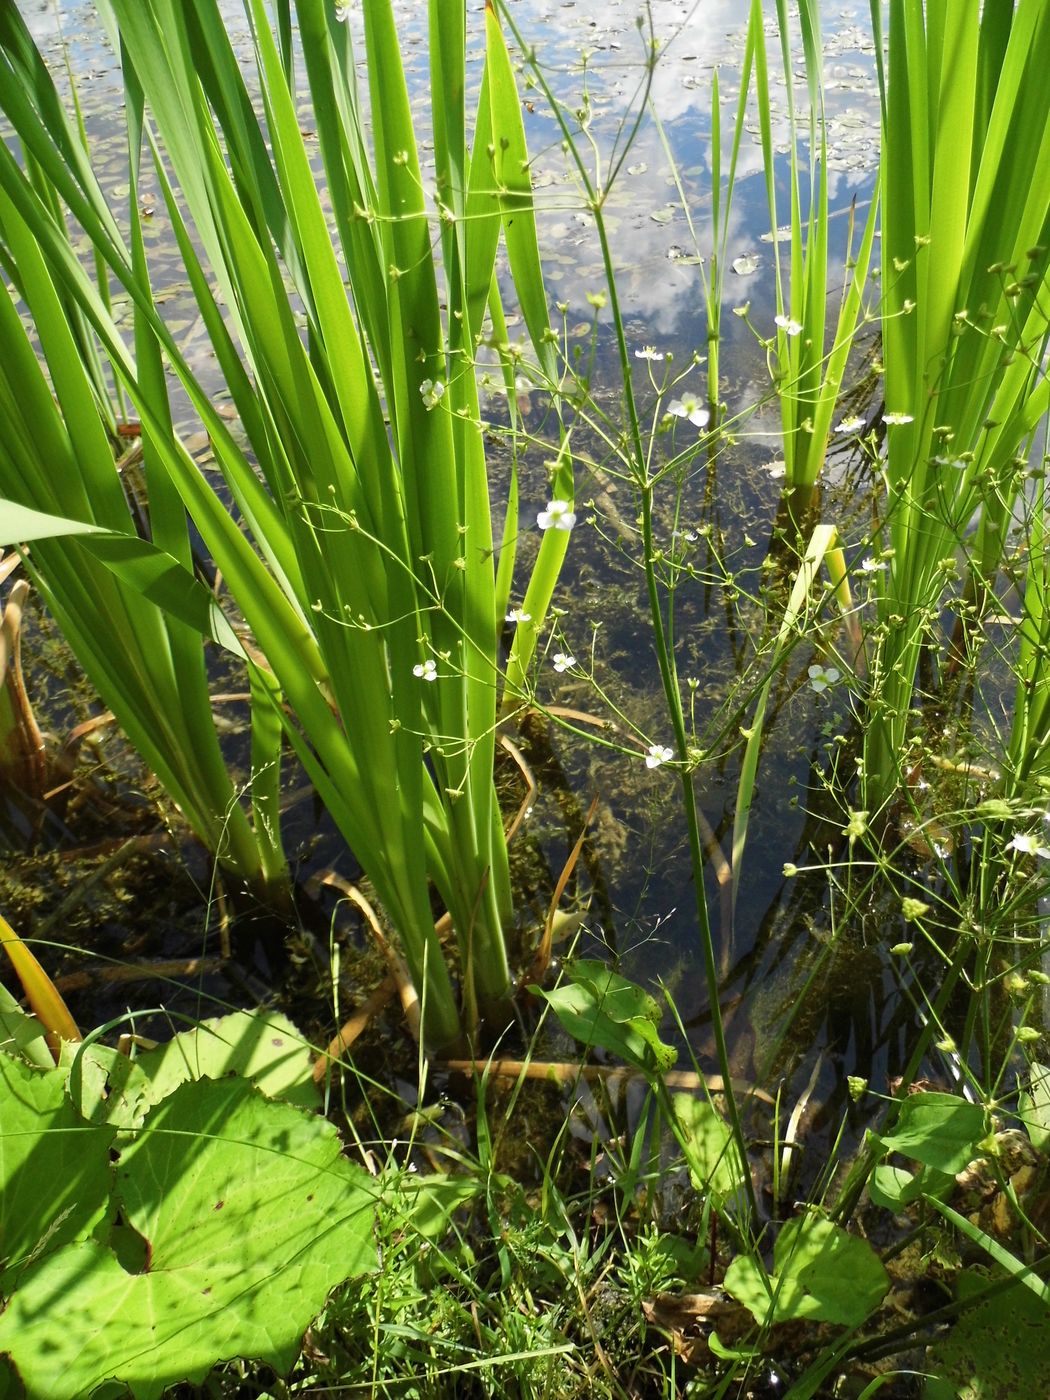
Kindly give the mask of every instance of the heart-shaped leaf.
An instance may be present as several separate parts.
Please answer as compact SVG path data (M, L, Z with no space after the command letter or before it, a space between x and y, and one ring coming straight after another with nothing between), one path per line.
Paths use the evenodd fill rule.
M115 1196L124 1222L144 1241L144 1271L129 1273L108 1243L86 1239L57 1250L28 1269L0 1319L0 1353L11 1358L29 1395L87 1396L104 1381L123 1383L137 1400L158 1400L168 1386L185 1379L198 1384L218 1361L239 1357L258 1358L283 1373L294 1363L304 1331L335 1283L374 1267L372 1178L345 1160L335 1127L290 1105L267 1100L244 1079L186 1082L149 1114L143 1128L119 1155ZM120 1258L133 1257L124 1239Z

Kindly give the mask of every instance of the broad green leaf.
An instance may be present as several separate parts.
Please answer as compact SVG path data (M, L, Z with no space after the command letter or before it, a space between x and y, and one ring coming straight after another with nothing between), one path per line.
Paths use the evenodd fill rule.
M948 1400L1013 1400L1022 1396L1039 1396L1046 1392L1046 1362L1050 1347L1050 1310L1027 1289L1016 1286L963 1313L946 1338L929 1347L925 1369L934 1373L938 1380L926 1387L927 1400L944 1397ZM976 1290L988 1281L976 1275L961 1275L960 1286L968 1282Z
M310 1108L319 1106L320 1094L312 1079L312 1051L292 1022L279 1013L244 1011L202 1022L132 1059L102 1044L68 1048L63 1058L70 1066L69 1097L86 1119L128 1129L139 1127L149 1110L186 1081L237 1075L247 1079L268 1096Z
M33 1267L0 1317L0 1352L9 1356L31 1396L86 1396L104 1382L122 1382L137 1400L159 1400L166 1387L184 1380L199 1384L218 1361L237 1357L256 1358L284 1373L295 1362L305 1329L337 1282L374 1267L372 1178L346 1161L333 1126L292 1106L267 1100L242 1079L185 1083L149 1115L144 1128L118 1158L115 1198L124 1221L146 1241L145 1271L128 1273L109 1244L91 1239L67 1245Z
M47 1255L89 1234L107 1212L112 1182L108 1155L114 1136L112 1128L90 1126L83 1121L65 1097L66 1074L61 1068L44 1073L6 1055L0 1055L0 1262L0 1293L7 1295L16 1287L29 1261Z
M113 1047L95 1042L84 1045L64 1044L59 1065L68 1073L67 1094L74 1107L87 1122L108 1125L119 1130L140 1127L146 1115L159 1099L137 1062Z
M806 1318L857 1327L878 1307L890 1284L885 1269L869 1245L832 1222L812 1214L789 1222L781 1232L774 1249L774 1274L768 1275L758 1259L748 1256L737 1257L727 1270L724 1286L729 1293L750 1310L760 1325Z
M703 1194L712 1194L722 1203L743 1191L746 1169L734 1140L731 1128L711 1104L690 1094L679 1094L672 1098L681 1133L680 1142L685 1154L691 1180L696 1190Z
M955 1186L954 1176L924 1165L914 1174L902 1168L886 1163L880 1163L875 1167L869 1182L869 1195L875 1204L895 1212L901 1211L909 1204L920 1197L943 1196L950 1192Z
M573 981L588 988L601 1003L604 1014L615 1022L632 1025L642 1020L658 1025L662 1016L662 1009L654 997L643 989L609 969L603 962L587 959L578 959L572 962L568 970Z
M922 1172L914 1174L902 1168L883 1163L875 1167L868 1183L868 1189L871 1200L880 1207L896 1212L918 1197L922 1190Z
M241 1011L222 1018L202 1022L168 1042L138 1056L136 1063L151 1081L156 1100L166 1097L177 1085L190 1079L217 1078L233 1074L246 1078L268 1096L306 1107L316 1107L320 1096L312 1078L312 1053L301 1033L288 1018L279 1013Z
M665 1071L673 1065L677 1052L659 1039L658 1030L661 1013L658 1003L647 993L596 961L578 960L566 969L571 980L548 992L536 986L530 990L546 999L567 1031L584 1044L599 1046L649 1075Z
M984 1108L948 1094L927 1092L911 1095L903 1100L894 1134L876 1139L887 1152L895 1151L952 1176L961 1171L980 1154L978 1145L986 1133Z
M46 1042L44 1028L36 1017L22 1010L14 996L0 982L0 1051L22 1057L40 1069L49 1070L54 1066L54 1061Z

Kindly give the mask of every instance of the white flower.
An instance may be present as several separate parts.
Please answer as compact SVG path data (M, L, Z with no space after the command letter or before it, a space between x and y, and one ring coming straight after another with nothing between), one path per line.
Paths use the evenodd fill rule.
M542 530L553 529L569 532L576 524L576 514L567 501L555 499L549 502L546 509L537 514L537 524Z
M841 675L838 669L832 666L826 667L817 664L808 667L808 674L810 678L810 686L816 693L820 693L838 681Z
M870 574L876 572L885 571L888 567L886 561L881 561L872 556L867 556L861 561L860 568L862 572Z
M335 17L338 22L348 22L351 7L351 3L342 3L336 5L335 12Z
M673 416L684 418L695 426L702 429L707 425L710 417L709 411L701 405L700 401L694 394L688 393L683 395L681 399L672 400L668 407L668 413Z
M420 390L424 404L428 411L433 409L445 394L445 384L440 380L434 381L425 378L420 385Z
M782 459L777 459L766 464L765 469L771 479L776 480L783 478L786 473L786 462Z
M413 666L413 675L417 678L430 682L437 681L436 662L432 659L427 659L423 663Z
M864 419L856 416L851 416L842 420L835 429L836 433L849 434L859 431L864 425Z
M645 762L647 768L654 769L672 760L673 752L670 747L653 744L649 746Z
M901 412L885 412L883 415L883 420L885 424L891 426L903 425L913 421L913 415Z
M794 337L800 335L803 329L802 324L795 320L787 316L781 315L777 315L774 319L776 325L783 329L788 337Z
M573 656L558 652L554 655L553 662L555 671L561 673L575 666L576 661Z
M641 349L634 352L636 358L651 361L663 361L665 358L665 354L656 350L654 346L646 345Z
M506 621L509 623L521 623L531 621L531 614L525 612L523 608L515 607L510 609L506 615Z
M1015 850L1024 854L1033 854L1045 859L1050 859L1050 849L1039 844L1039 835L1028 833L1016 833L1007 845L1007 850Z

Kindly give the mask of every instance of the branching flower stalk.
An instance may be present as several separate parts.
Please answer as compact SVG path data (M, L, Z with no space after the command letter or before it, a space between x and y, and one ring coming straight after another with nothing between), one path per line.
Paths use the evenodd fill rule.
M655 561L656 553L653 529L653 482L633 388L631 360L617 290L617 275L603 212L611 187L592 176L562 110L538 65L532 64L533 74L557 119L582 184L598 236L608 302L618 350L631 455L640 510L643 560L653 642L672 731L687 831L700 940L718 1067L723 1079L726 1110L742 1159L746 1161L746 1138L735 1091L720 1004L720 977L705 889L705 861L693 783L694 758L691 750L674 655L669 645ZM503 9L505 20L523 54L530 53L508 9ZM758 1217L752 1177L747 1173L746 1192L752 1218ZM647 77L650 84L656 61L655 46L650 42Z

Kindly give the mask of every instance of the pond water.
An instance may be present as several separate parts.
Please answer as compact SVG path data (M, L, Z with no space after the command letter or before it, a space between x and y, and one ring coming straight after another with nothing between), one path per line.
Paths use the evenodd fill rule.
M771 1089L787 1078L786 1103L812 1088L811 1136L832 1130L847 1106L844 1078L855 1071L882 1085L900 1069L909 1024L887 965L887 912L876 904L840 928L826 871L785 879L784 865L818 866L839 842L844 822L819 777L855 738L846 686L814 690L808 668L827 659L804 643L773 686L742 886L734 912L709 860L707 894L724 973L723 994L736 1074ZM662 359L636 359L636 383L645 412L653 410L665 374L678 374L709 350L703 282L711 257L712 75L717 66L722 104L723 170L728 159L745 17L739 0L655 0L640 19L636 0L517 0L513 17L558 97L586 119L600 162L621 162L607 208L628 332L636 352L650 345ZM675 632L697 745L711 756L696 772L696 793L714 841L729 852L742 739L763 671L757 645L777 625L791 568L776 540L781 511L779 421L762 338L774 330L773 250L757 129L745 133L727 243L726 308L719 349L728 436L715 455L694 461L657 502L658 543L691 574L675 592ZM674 780L553 725L534 737L529 752L543 789L524 839L539 919L592 795L599 807L576 892L587 914L578 952L616 955L625 975L668 985L701 1068L714 1067L688 857ZM541 699L605 720L616 714L658 743L670 738L650 636L632 493L608 439L584 429L575 437L581 517L562 579L550 649L572 652L579 665L541 691ZM217 939L207 864L190 848L134 866L135 876L109 877L109 903L82 889L60 925L47 882L83 884L67 852L110 838L115 823L131 834L156 825L155 797L129 757L109 741L99 748L95 793L21 867L23 917L57 945L76 944L115 960L214 954ZM603 284L596 240L554 118L537 89L524 94L546 276L563 321L567 348L578 347L597 404L616 422L621 394L608 314L589 299ZM311 957L323 945L334 902L319 894L303 904L314 931L284 964L273 928L233 930L239 969L190 976L181 995L149 984L92 985L70 999L86 1025L164 1001L177 1014L210 1014L213 999L236 1003L280 985L290 1011L320 1026L329 1012L323 970L310 974ZM833 234L843 263L850 205L871 200L879 111L866 4L826 6L824 49ZM89 4L28 4L24 10L48 60L73 74L93 149L116 202L125 197L119 73ZM821 518L834 520L856 556L871 530L871 490L864 465L844 446L831 452L822 484ZM208 346L160 209L148 223L161 298L196 370L207 379ZM94 710L42 622L28 640L50 728L65 729ZM306 798L291 811L289 839L304 877L347 862L325 817ZM404 54L423 130L429 116L423 6L409 6L404 18ZM523 519L543 506L542 456L533 449L523 460ZM633 124L646 88L644 32L650 22L662 45L652 82L652 114ZM776 138L787 149L787 92L781 75L774 83ZM523 389L521 406L527 428L541 430L543 402ZM230 706L231 755L245 750L236 706ZM780 206L787 218L787 156L775 170ZM856 407L869 407L862 354L857 365ZM699 363L677 391L704 389ZM779 48L770 14L769 49ZM794 81L805 89L799 54Z

